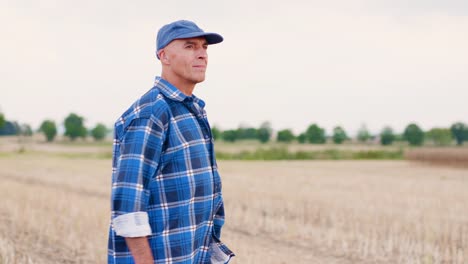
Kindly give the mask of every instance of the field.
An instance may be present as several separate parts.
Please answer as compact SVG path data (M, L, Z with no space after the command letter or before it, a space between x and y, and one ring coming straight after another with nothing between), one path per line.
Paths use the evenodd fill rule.
M235 264L254 263L468 263L468 169L461 167L443 167L405 161L219 161L226 207L227 217L222 239L237 255L231 263ZM48 145L43 143L19 142L15 139L0 141L0 263L105 263L107 243L107 230L109 221L110 161L104 154L107 150L107 144L78 146L65 144Z

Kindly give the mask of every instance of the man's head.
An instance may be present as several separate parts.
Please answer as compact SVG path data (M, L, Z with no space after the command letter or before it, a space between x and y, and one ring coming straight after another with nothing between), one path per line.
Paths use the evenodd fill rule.
M163 70L162 77L175 84L191 83L195 84L201 82L205 79L205 73L208 61L207 50L207 45L219 43L223 41L223 37L218 34L205 32L194 23L186 20L181 20L162 26L157 35L157 56L161 61Z

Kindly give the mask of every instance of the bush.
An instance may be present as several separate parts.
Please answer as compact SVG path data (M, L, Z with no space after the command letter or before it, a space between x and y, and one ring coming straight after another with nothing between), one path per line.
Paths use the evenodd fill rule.
M277 141L279 142L283 142L288 143L294 140L295 137L291 130L287 129L283 129L285 130L278 131L277 136Z
M442 146L446 146L451 144L452 140L452 134L450 130L451 129L441 128L434 128L427 132L427 137L432 140L432 141L435 145Z
M103 140L106 137L107 133L107 129L105 125L100 123L96 125L96 127L91 130L91 134L93 138L97 141Z
M218 128L214 126L214 127L211 128L211 132L214 140L218 140L222 137L222 133L221 132Z
M236 140L247 140L249 139L258 140L258 131L256 128L246 127L239 127L236 131Z
M224 141L231 142L235 142L237 139L237 131L235 130L226 130L222 132L222 137Z
M301 133L297 138L298 142L301 144L302 144L306 143L307 139L305 133Z

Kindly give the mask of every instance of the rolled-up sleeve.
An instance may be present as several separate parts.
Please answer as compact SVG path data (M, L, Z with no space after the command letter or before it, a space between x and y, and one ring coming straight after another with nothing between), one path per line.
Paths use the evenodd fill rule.
M117 235L124 237L138 237L147 236L151 234L151 228L149 224L148 214L145 212L136 212L134 213L127 213L114 218L113 225Z
M157 170L162 150L162 146L165 139L165 133L164 118L137 118L131 121L125 128L119 138L118 154L115 161L114 176L113 176L111 201L113 217L112 220L112 225L117 235L125 237L136 237L147 236L151 234L151 228L149 222L147 211L147 207L150 195L149 186Z

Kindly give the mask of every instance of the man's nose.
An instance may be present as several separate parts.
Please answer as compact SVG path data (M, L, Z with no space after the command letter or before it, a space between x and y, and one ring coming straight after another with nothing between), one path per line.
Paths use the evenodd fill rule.
M198 55L197 57L201 59L203 59L207 58L208 54L207 56L207 50L204 48L200 48L202 49L199 49Z

